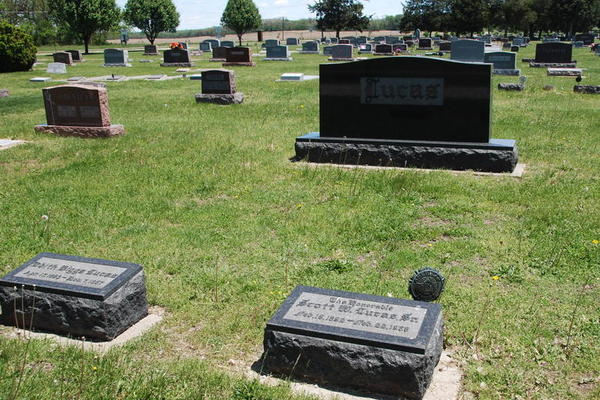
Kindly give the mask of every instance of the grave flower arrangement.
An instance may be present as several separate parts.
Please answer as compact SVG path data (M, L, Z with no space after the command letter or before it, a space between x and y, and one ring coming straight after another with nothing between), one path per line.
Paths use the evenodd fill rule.
M177 42L173 42L170 44L170 48L173 49L183 49L183 47L181 43Z

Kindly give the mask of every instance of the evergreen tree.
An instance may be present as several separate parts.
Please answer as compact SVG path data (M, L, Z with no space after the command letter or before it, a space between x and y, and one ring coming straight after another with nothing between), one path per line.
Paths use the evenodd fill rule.
M228 2L222 16L221 21L225 26L235 32L238 37L240 46L241 46L243 34L251 31L260 27L261 23L261 16L256 6L252 0L228 0Z
M63 27L83 40L85 47L85 54L89 54L89 43L93 34L99 31L106 31L117 25L120 21L120 10L116 5L114 0L51 0L49 3L50 13L55 22Z
M472 36L476 32L481 32L485 24L486 20L487 5L485 0L450 0L450 26L457 34L468 33Z
M171 0L128 0L125 6L124 15L124 20L129 24L138 28L144 33L152 45L160 32L176 32L176 29L179 24L179 15L174 4Z

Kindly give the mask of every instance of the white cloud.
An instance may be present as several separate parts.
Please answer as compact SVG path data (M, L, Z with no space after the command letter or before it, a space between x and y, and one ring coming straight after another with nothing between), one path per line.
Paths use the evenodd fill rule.
M285 6L289 4L289 1L287 0L275 0L273 4L276 6Z

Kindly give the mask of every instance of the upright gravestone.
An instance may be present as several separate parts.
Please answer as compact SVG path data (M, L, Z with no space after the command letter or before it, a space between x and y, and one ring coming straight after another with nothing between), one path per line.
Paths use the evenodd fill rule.
M286 45L291 46L297 46L299 43L297 38L287 38L286 41Z
M419 39L418 40L418 49L421 50L431 50L433 49L432 44L432 39L428 38L421 38Z
M323 55L326 56L331 56L332 54L333 46L324 46L323 49Z
M67 50L66 52L70 53L73 62L80 62L84 61L82 57L81 52L78 50Z
M190 67L194 65L191 63L188 49L173 48L174 49L165 50L163 54L163 61L160 65L164 67Z
M150 55L154 56L155 55L159 55L158 49L156 45L144 45L144 51L143 55Z
M264 43L265 48L273 46L275 46L279 45L279 41L276 39L266 39Z
M202 43L209 43L211 44L211 48L214 49L214 48L222 46L221 43L221 41L217 39L207 39L202 41L204 42Z
M340 39L339 42L339 44L351 44L350 41L350 39Z
M524 41L522 37L515 37L512 41L512 45L516 46L520 46L524 44Z
M263 61L291 61L294 59L290 55L289 51L287 46L277 45L279 46L270 46L266 48L266 56Z
M148 314L143 267L137 264L91 258L87 258L50 253L41 253L0 279L0 304L2 311L0 318L2 324L50 332L73 337L83 337L87 340L98 341L110 341Z
M379 44L375 46L374 55L381 56L388 56L393 55L393 48L391 44Z
M264 336L264 352L261 360L264 371L288 378L292 377L329 386L357 389L409 399L422 399L431 381L434 370L439 361L443 346L443 319L440 304L431 303L304 286L297 286L266 325Z
M302 49L299 53L306 54L319 54L319 43L316 41L308 41L302 43Z
M223 64L223 66L254 66L256 65L252 60L251 50L246 47L235 47L233 48L227 48L226 56L226 60Z
M492 64L468 63L435 58L415 57L385 57L349 63L320 65L320 131L296 138L296 160L306 159L311 162L356 164L426 168L469 169L491 172L505 172L514 170L518 159L515 140L491 139L491 80ZM360 119L348 118L349 115L361 115Z
M56 63L62 63L68 65L72 65L73 63L71 53L67 52L57 52L53 53L53 61Z
M409 51L408 50L408 46L405 44L401 43L397 43L397 44L392 45L393 52L397 54L397 53L401 53Z
M107 91L105 87L73 84L69 85L56 86L42 89L47 120L47 124L34 126L35 132L56 134L61 136L98 137L109 137L124 134L124 129L122 125L112 125L110 120Z
M353 61L353 46L349 44L341 44L333 46L330 61Z
M225 40L226 41L221 41L221 46L224 47L230 48L235 47L235 43L233 41Z
M67 72L66 64L62 63L48 63L46 72L48 73L59 74L63 74Z
M573 43L573 47L576 48L583 48L584 46L584 42L582 41L574 41Z
M330 43L333 44L338 44L338 40L339 42L338 38L334 37L332 38L330 38Z
M451 43L451 60L470 62L483 62L484 56L485 46L484 42L475 40L458 40Z
M373 52L373 47L371 44L367 43L365 44L360 44L359 47L359 54L372 54Z
M224 47L214 47L212 50L212 58L209 59L210 62L222 62L226 61L227 52L228 48Z
M212 52L212 47L210 42L201 42L199 45L199 50L205 52Z
M516 54L513 52L489 52L484 54L484 62L493 64L493 74L499 75L503 75L520 76L520 70L516 68Z
M534 61L530 62L530 67L559 67L572 68L576 66L576 61L572 61L572 45L569 43L549 42L536 45L535 57Z
M215 70L206 70L202 72L202 93L195 94L196 102L199 103L210 103L226 105L229 104L239 104L243 102L244 98L243 93L236 92L236 86L235 75L233 71L219 69Z
M585 46L587 46L593 44L595 40L595 35L592 33L583 33L581 34L576 34L575 37L575 41L582 41Z
M450 41L441 41L438 43L439 49L439 51L442 52L446 53L451 51L451 46L452 42Z
M120 49L104 49L104 67L131 67L131 64L128 63L128 51Z

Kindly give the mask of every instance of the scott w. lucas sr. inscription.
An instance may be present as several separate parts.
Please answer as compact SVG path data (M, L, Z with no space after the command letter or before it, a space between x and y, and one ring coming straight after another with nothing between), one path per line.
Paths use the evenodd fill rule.
M400 336L410 339L416 338L423 322L427 310L423 308L396 305L313 293L303 292L293 304L283 318L289 320L327 325L341 328L354 329L375 333Z
M101 288L107 285L124 272L126 268L67 260L58 259L46 257L42 257L17 273L14 276L18 278L26 278L49 282L58 282L85 287L94 288Z
M443 79L427 78L392 78L370 77L364 77L360 79L361 85L361 104L388 104L429 106L441 106L444 104Z

